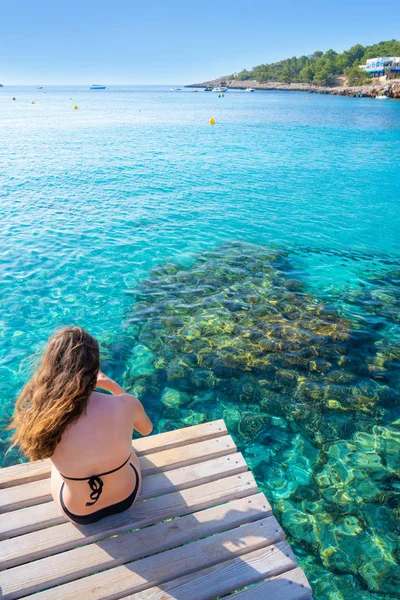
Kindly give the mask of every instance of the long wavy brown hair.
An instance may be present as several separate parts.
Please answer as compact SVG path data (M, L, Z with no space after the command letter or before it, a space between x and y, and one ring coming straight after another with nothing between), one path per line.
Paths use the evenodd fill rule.
M51 457L65 430L85 411L90 394L95 389L100 365L99 346L97 340L81 327L74 326L64 328L52 335L50 339L36 371L31 379L23 388L17 400L12 422L8 428L15 429L12 446L18 445L25 456L32 460L36 460Z

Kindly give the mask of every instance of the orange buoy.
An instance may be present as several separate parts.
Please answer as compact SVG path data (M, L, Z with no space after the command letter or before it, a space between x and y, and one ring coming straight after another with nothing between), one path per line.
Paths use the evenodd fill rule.
M210 118L209 121L210 125L214 125L215 124L215 120L214 118Z
M30 103L33 105L36 103L33 101Z
M73 108L76 110L78 109L78 106L76 105L75 104Z

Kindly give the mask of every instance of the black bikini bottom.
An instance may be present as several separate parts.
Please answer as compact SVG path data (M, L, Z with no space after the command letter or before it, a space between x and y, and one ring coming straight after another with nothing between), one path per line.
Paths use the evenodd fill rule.
M62 495L64 486L64 481L62 484L60 490L60 503L66 515L74 522L81 525L92 524L107 516L110 516L127 510L133 503L136 497L139 486L139 475L135 466L131 463L129 463L136 475L136 483L133 491L127 498L122 501L99 510L90 514L84 515L76 515L70 512L65 505Z

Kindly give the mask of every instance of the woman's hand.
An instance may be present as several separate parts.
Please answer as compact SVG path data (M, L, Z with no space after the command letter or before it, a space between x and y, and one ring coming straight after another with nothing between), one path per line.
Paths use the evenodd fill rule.
M104 388L102 389L106 389L105 384L109 383L110 380L100 369L97 376L97 386L102 387Z
M125 390L114 381L107 376L99 369L96 386L100 387L106 390L111 392L113 395L117 395L125 393Z

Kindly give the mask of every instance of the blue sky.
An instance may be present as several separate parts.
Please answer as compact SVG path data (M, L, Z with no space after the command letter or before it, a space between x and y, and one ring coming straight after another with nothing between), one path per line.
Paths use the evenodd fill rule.
M95 82L110 84L182 84L201 81L267 62L330 48L341 51L357 43L367 44L399 37L399 0L386 0L383 6L369 0L304 1L236 0L163 0L95 0L3 0L0 21L0 84L89 84Z

